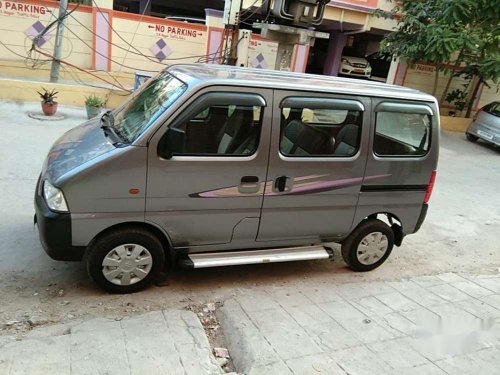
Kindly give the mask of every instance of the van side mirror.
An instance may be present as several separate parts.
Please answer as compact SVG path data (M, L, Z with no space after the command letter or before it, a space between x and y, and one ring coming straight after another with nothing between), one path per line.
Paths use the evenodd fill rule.
M166 159L171 159L174 154L184 153L185 139L185 133L182 129L174 128L169 128L159 145L159 152L160 156Z

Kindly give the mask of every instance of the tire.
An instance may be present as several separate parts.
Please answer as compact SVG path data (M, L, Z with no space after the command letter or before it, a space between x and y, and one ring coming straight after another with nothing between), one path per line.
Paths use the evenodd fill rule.
M370 271L382 265L389 256L394 246L394 232L387 224L377 219L368 219L360 224L343 242L341 249L342 256L347 265L354 271L363 272ZM380 252L381 246L385 247L385 253ZM380 250L368 250L374 248Z
M466 133L466 137L468 141L472 142L476 142L478 139L478 137L473 135L469 133Z
M137 292L145 288L155 281L164 268L165 264L165 252L159 239L148 231L138 228L129 228L112 231L98 238L89 248L86 255L86 265L88 274L99 287L110 293L125 294ZM102 263L106 260L106 264Z

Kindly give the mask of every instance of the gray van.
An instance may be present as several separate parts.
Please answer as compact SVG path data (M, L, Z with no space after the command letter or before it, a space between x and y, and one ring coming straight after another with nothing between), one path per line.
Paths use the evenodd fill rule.
M135 292L147 286L163 271L175 265L193 268L331 258L333 253L327 243L340 242L344 261L355 271L368 271L380 266L388 257L394 245L401 246L404 236L417 232L425 218L437 167L439 144L439 113L435 97L403 87L331 77L210 65L187 64L172 66L150 80L120 107L68 131L52 146L43 167L35 192L36 220L42 245L52 259L68 261L84 260L91 278L106 291L118 293Z

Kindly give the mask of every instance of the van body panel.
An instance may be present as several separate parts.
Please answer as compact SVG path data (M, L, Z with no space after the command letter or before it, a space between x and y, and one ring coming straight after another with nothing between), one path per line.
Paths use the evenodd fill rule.
M359 80L330 76L291 72L245 68L211 64L204 65L198 64L177 64L168 68L168 72L192 86L204 87L209 86L233 84L237 83L240 87L249 87L253 86L267 88L296 91L311 91L329 94L334 92L340 95L359 95L373 97L400 99L404 98L410 100L434 102L434 97L429 94L406 87L365 80Z
M115 148L109 141L100 127L99 119L93 119L71 129L62 135L52 146L43 165L42 172L43 176L50 179L50 181L55 182L67 173L80 166L115 149Z
M98 235L102 232L116 225L137 222L141 223L144 222L144 216L143 212L111 212L107 213L71 213L72 233L72 246L86 246Z
M398 191L361 192L359 199L353 224L351 230L356 227L368 216L380 213L387 213L395 216L402 226L403 234L405 235L413 233L417 224L422 208L425 192L425 190L406 191L402 190Z
M424 156L380 156L375 154L374 147L376 131L377 112L373 112L366 169L366 176L375 175L388 175L384 180L364 180L352 230L367 216L377 213L391 213L400 219L402 228L403 234L409 234L414 232L421 213L426 190L430 180L432 172L436 170L439 151L439 112L436 102L420 102L412 100L398 100L383 98L373 98L373 108L377 111L387 110L397 113L405 113L405 107L408 113L418 113L424 115L432 113L431 122L430 147Z
M175 113L172 117L161 126L151 139L148 150L148 175L146 207L146 220L156 223L167 231L175 247L191 247L214 244L226 244L231 242L232 234L238 223L247 218L259 219L266 178L271 127L273 91L269 89L227 86L216 86L197 91ZM266 104L263 108L262 127L257 151L249 156L174 156L170 159L165 159L158 155L158 144L170 126L177 126L176 122L198 99L207 94L227 92L257 94L261 96ZM251 192L242 191L242 179L246 176L257 177L258 188Z
M436 100L430 95L407 88L377 83L330 77L199 64L184 64L168 67L168 71L187 84L187 90L128 145L112 144L101 128L99 119L87 122L69 131L54 144L45 162L35 196L36 217L42 243L48 254L55 259L74 260L81 258L84 250L98 234L116 225L127 223L145 223L161 230L177 253L259 249L300 246L345 239L353 229L367 217L379 213L389 213L400 221L404 235L416 232L425 217L426 207L423 201L432 172L437 166L439 147L439 111ZM262 97L262 124L258 147L254 153L242 156L226 153L222 156L186 155L160 156L157 150L169 127L174 127L181 116L196 107L198 98L216 92L227 98L241 94L253 94ZM282 111L285 98L291 108L304 99L313 108L329 103L332 108L346 108L363 113L359 148L353 156L297 156L280 152ZM432 120L429 148L422 156L382 156L375 153L374 144L378 111L430 115ZM46 178L63 192L69 212L50 211L43 195L43 182ZM64 232L64 236L54 237L58 232Z
M134 212L140 214L144 217L146 190L147 148L130 146L126 146L114 150L96 162L83 165L76 171L67 176L63 176L60 186L64 193L71 214L88 214ZM137 189L132 194L131 189Z
M270 241L308 239L316 241L330 241L344 237L351 227L365 170L369 136L371 100L360 96L349 96L334 94L322 94L311 92L275 90L273 126L268 176L268 185L264 199L258 237L257 241ZM284 156L280 150L282 107L295 103L293 98L304 98L306 108L313 108L325 98L335 103L334 98L340 103L357 103L356 110L364 109L359 149L353 157L325 156L310 156L306 157ZM273 185L280 176L286 177L290 185L288 190L284 192L273 191ZM316 103L311 103L311 99L316 99ZM344 104L344 108L353 108ZM328 108L338 108L334 105Z

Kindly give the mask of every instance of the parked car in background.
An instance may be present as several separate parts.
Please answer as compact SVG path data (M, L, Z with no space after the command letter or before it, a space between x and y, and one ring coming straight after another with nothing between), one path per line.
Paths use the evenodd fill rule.
M468 128L466 132L466 136L469 141L475 142L480 139L500 147L500 101L495 101L480 109L476 114L472 123Z
M375 52L366 56L366 59L369 63L371 67L371 78L374 79L374 77L381 78L385 81L388 75L390 69L391 63L391 57L386 55L379 52Z
M343 51L341 59L341 64L339 72L340 75L345 76L353 77L370 78L372 73L372 69L369 62L359 52L354 49L350 47L346 47Z

